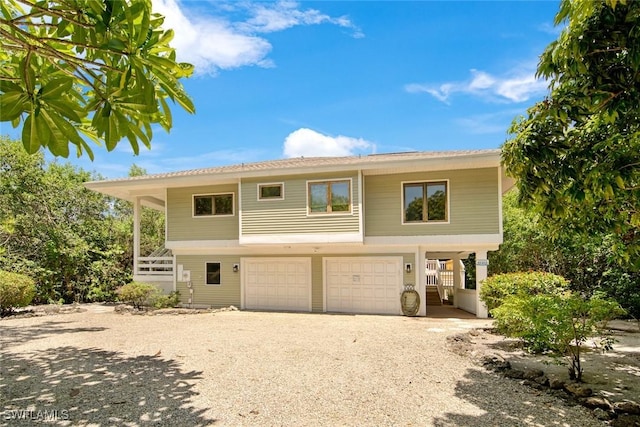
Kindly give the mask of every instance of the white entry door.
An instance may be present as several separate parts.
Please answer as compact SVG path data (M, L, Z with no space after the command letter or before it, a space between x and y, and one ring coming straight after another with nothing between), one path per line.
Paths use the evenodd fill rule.
M359 257L337 258L324 258L326 310L330 312L364 313L379 314L401 314L400 296L402 291L402 284L403 274L402 265L403 261L402 257Z
M311 258L243 258L241 268L243 276L243 294L244 308L250 309L297 311L311 311Z

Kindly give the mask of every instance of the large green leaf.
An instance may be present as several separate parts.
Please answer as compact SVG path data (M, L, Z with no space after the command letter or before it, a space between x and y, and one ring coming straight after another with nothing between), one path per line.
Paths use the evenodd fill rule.
M22 92L8 92L0 95L0 121L12 121L18 117L29 108L28 96Z
M192 67L176 64L174 51L169 45L174 32L161 28L165 18L151 12L151 2L147 0L86 0L78 3L57 0L37 2L38 13L33 15L16 1L1 2L0 9L4 31L11 35L13 41L7 44L5 38L0 38L0 59L4 65L0 69L0 118L22 128L23 145L31 154L43 146L56 155L67 155L69 151L60 145L75 144L78 153L91 153L80 132L111 151L125 136L135 150L139 142L149 147L152 134L150 124L159 123L168 131L172 122L170 107L161 98L168 96L189 112L194 112L193 104L177 80L191 75ZM116 109L126 120L113 118L110 108ZM71 43L60 42L67 37ZM44 21L51 25L40 25Z

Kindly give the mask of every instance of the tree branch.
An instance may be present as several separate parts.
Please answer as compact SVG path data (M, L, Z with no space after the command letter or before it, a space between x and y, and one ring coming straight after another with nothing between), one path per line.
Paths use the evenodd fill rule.
M68 21L74 24L84 28L89 29L93 28L92 24L82 22L72 18L67 14L57 11L59 10L45 8L26 0L15 0L33 9L38 10L46 14L52 15ZM68 10L68 13L75 14L75 11Z

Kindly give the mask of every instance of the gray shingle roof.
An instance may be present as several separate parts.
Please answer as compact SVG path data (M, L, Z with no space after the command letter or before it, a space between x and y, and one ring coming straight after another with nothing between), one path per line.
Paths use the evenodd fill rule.
M286 173L287 169L329 167L343 167L347 166L362 167L374 167L379 164L382 168L387 163L422 160L445 160L449 158L453 159L463 157L489 155L499 155L500 149L481 150L437 151L427 152L407 152L376 154L339 157L302 157L246 163L231 165L171 172L134 177L129 177L109 180L106 182L130 181L167 178L230 173L278 171Z

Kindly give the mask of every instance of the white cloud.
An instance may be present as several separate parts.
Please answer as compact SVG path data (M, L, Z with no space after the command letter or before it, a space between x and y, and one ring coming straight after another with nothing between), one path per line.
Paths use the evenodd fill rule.
M270 32L279 31L300 25L315 25L327 23L354 30L354 37L362 36L361 32L348 18L344 16L336 18L326 15L315 9L300 10L298 2L292 1L281 1L274 4L268 3L261 3L250 6L250 13L254 16L239 26L257 32Z
M514 102L522 102L528 100L532 95L544 93L547 88L547 82L541 79L536 79L534 75L530 75L522 76L504 80L498 83L495 88L497 94Z
M506 135L509 124L516 116L523 113L523 111L518 109L511 109L492 113L480 114L462 118L454 119L455 124L465 129L472 134L499 134Z
M334 18L313 9L301 10L296 2L262 3L244 3L221 5L217 8L218 16L191 13L179 0L155 0L153 4L153 10L165 16L164 28L173 28L175 36L171 44L176 49L178 61L193 63L197 74L214 74L221 69L230 69L247 66L273 67L273 62L266 57L272 50L271 42L256 34L280 31L296 26L305 25L330 24L351 29L354 37L361 37L361 31L346 17ZM249 17L245 20L234 21L222 15L227 14L237 17L238 8L242 8L241 13Z
M483 71L470 69L471 76L467 81L459 82L447 82L439 85L414 83L405 85L405 91L412 93L428 93L443 103L449 103L450 97L457 93L477 96L496 101L515 103L527 101L532 97L545 93L547 89L547 84L544 80L535 78L535 72L529 69L525 70L516 70L504 76L495 76Z
M163 14L165 18L164 28L174 28L175 36L171 44L177 51L178 60L191 63L195 66L198 74L214 73L219 69L228 69L251 65L269 66L269 62L265 59L272 47L268 41L262 38L251 35L243 34L234 29L229 23L222 19L202 16L198 17L187 17L176 0L158 0L153 2L154 11Z
M288 158L295 157L302 157L347 156L365 152L375 152L375 144L360 138L356 138L339 135L335 137L325 135L307 128L300 128L287 136L284 142L283 155Z

